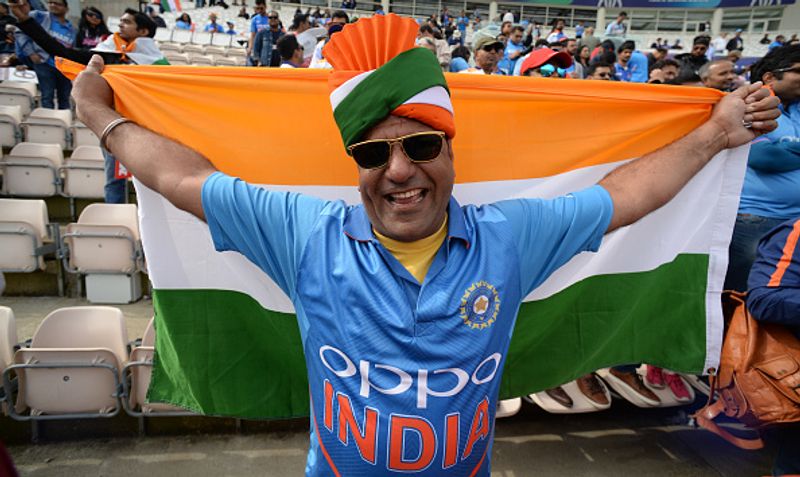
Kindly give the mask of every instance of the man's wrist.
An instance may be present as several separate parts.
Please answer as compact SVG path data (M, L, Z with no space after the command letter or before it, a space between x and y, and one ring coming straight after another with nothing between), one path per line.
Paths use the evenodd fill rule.
M723 150L728 148L728 134L724 127L720 125L712 119L702 125L695 131L704 149L711 152L711 156L715 155Z

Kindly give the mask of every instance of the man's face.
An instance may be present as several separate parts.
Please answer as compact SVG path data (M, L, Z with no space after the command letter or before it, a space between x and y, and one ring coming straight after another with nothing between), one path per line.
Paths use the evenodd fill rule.
M501 29L501 35L503 35L507 37L510 35L513 25L511 22L506 22L502 24Z
M708 77L703 82L705 87L717 89L723 91L728 91L733 85L736 76L734 72L734 65L728 61L716 63L710 66Z
M619 59L621 63L626 63L629 61L632 54L632 50L628 49L625 49L618 53L618 59Z
M212 23L216 23L217 19L217 18L216 14L213 14L213 13L209 15L209 22Z
M574 40L568 40L566 48L566 52L572 56L576 55L577 49L577 42Z
M65 1L61 0L49 0L47 3L49 12L57 16L65 15L68 9Z
M265 15L266 13L266 5L264 4L256 4L254 8L254 11L256 15Z
M603 66L605 67L597 67L590 78L593 80L602 80L611 81L611 68Z
M345 25L346 23L345 19L340 17L334 17L328 22L328 26L335 25Z
M365 210L373 226L379 233L396 240L410 242L432 235L443 223L452 192L455 175L451 145L448 140L438 158L430 162L417 164L410 161L399 145L392 146L388 165L379 169L359 169L359 190ZM410 119L389 116L366 134L362 140L395 138L418 132L433 131L431 127Z
M695 44L694 46L693 44L691 55L696 57L700 57L705 56L706 52L707 52L708 46L704 44Z
M678 77L679 69L677 66L671 65L665 65L662 69L662 74L665 81L669 81L673 80Z
M560 31L564 29L565 24L563 20L558 20L556 23L555 29Z
M585 30L585 35L588 36L592 36L594 32L594 27L587 27Z
M121 38L126 41L131 41L141 37L146 36L148 32L145 30L138 30L137 27L134 16L125 12L120 18L119 23L119 33Z
M787 104L796 101L800 98L800 63L794 63L788 70L780 73L775 73L769 72L764 75L764 80L765 84L771 87L775 94L779 97L782 102ZM776 76L781 76L780 80Z
M273 30L275 30L279 28L280 22L280 18L278 14L278 13L273 11L269 13L268 18L269 27Z
M481 48L476 51L475 62L478 67L485 70L488 69L494 70L503 55L503 50L502 45L498 43Z
M619 15L617 18L617 22L620 23L621 23L627 19L627 16L625 15Z
M517 30L513 31L509 39L511 42L518 45L522 42L523 33L520 31Z

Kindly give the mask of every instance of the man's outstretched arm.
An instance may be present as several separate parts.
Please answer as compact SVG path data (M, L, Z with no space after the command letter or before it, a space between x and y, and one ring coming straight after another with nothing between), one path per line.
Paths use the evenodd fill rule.
M614 206L614 213L607 232L632 223L664 205L676 195L694 175L698 172L720 151L748 143L761 134L774 130L777 126L779 98L772 96L759 82L739 89L725 97L715 106L710 119L698 128L679 140L614 170L598 183L610 193ZM744 122L751 123L750 129L744 126Z
M195 151L172 140L132 123L124 123L113 129L106 141L110 151L139 181L159 193L177 207L205 220L201 198L201 190L204 182L216 169L207 159ZM121 116L113 109L113 91L100 74L104 67L102 58L96 55L92 58L87 67L74 81L72 95L76 103L78 117L99 137L107 125Z

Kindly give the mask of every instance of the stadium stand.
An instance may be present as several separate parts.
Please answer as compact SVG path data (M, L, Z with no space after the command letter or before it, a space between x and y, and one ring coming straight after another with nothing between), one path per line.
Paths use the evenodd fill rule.
M28 115L36 106L38 96L36 84L32 83L12 81L5 81L0 84L0 104L10 106L20 106L23 117Z
M97 199L103 199L104 195L105 176L104 169L104 157L99 146L82 145L75 148L72 154L65 162L61 169L63 175L62 190L62 195L70 198Z
M42 321L33 336L30 348L22 348L15 353L14 364L4 371L4 388L8 381L8 375L13 371L18 376L18 389L15 400L8 388L10 402L9 415L16 420L47 420L98 417L112 417L118 414L121 408L119 398L121 387L119 375L121 369L127 362L127 332L124 316L118 308L92 306L62 308L52 312Z
M0 194L8 196L43 198L58 195L61 182L58 169L63 165L63 156L62 147L58 144L43 144L24 142L14 146L8 156L3 157L0 161L0 170L3 174L4 179Z
M65 268L68 272L85 275L87 299L93 303L127 303L138 300L142 293L140 272L145 269L138 225L137 206L133 204L108 204L94 203L84 209L77 222L68 225L63 236Z
M57 226L50 227L48 220L47 207L44 200L0 199L0 258L0 271L7 272L31 272L45 269L44 254L55 252L57 243L47 243L52 234L57 234Z
M67 149L71 147L71 139L70 131L72 127L72 111L68 110L59 110L44 108L36 108L28 116L26 120L22 122L22 126L26 142L46 144L57 144L63 149Z
M20 126L23 119L21 106L17 105L10 106L6 105L0 105L0 147L12 147L21 141L22 137Z

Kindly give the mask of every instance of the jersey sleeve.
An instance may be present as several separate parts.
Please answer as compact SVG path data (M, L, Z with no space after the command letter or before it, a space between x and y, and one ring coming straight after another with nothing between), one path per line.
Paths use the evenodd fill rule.
M537 199L519 199L499 202L495 204L508 220L511 237L516 246L519 257L521 292L524 297L545 280L557 269L577 254L584 251L596 251L602 242L602 238L610 223L613 213L613 203L609 194L603 187L597 185L582 191L549 200Z
M251 185L239 179L217 172L208 177L202 188L202 205L216 251L238 251L271 277L290 298L294 298L298 265L311 232L327 202L310 196L290 192L274 191Z

